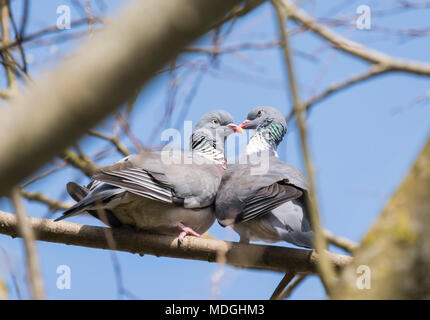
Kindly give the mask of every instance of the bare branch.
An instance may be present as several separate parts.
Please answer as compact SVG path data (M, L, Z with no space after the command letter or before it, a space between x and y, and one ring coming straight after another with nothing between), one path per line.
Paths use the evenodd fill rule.
M121 153L122 155L127 156L130 154L126 147L122 144L116 136L111 136L111 137L102 133L98 131L90 129L88 132L89 135L97 137L110 142L117 150L117 151Z
M329 296L334 285L335 275L329 260L325 253L327 247L326 240L322 232L316 194L316 190L312 164L308 148L306 124L302 112L293 66L286 27L284 14L278 0L272 0L278 19L279 29L286 68L286 72L288 77L292 99L293 107L295 111L297 124L299 128L301 147L309 182L309 197L308 202L310 221L314 235L314 245L321 258L318 265L319 275L326 291Z
M70 208L72 204L70 203L65 203L58 200L54 200L47 197L45 194L41 193L37 193L31 192L24 190L20 190L20 194L25 198L28 200L32 201L36 201L45 204L49 207L50 210L66 210Z
M225 253L225 263L236 267L276 271L281 272L295 272L314 273L320 258L315 251L274 246L237 243L225 241L192 237L186 237L183 243L179 245L176 237L139 232L121 228L112 230L112 236L115 241L117 250L126 252L213 262L217 262L219 252ZM37 236L37 240L102 249L109 249L105 234L105 228L66 222L55 222L48 219L28 218ZM0 211L0 233L14 237L18 236L16 215ZM340 269L351 261L351 257L327 252L327 256L336 268Z
M13 98L18 94L18 90L16 78L14 73L14 69L12 65L13 58L8 49L1 53L3 59L7 77L8 87L6 90L3 90L1 96L6 99ZM1 32L1 36L2 44L7 45L11 42L10 37L9 8L9 0L1 0L0 5Z
M22 298L21 291L19 286L18 283L18 279L15 268L13 267L11 259L8 253L4 248L0 246L0 252L1 250L3 257L4 255L4 260L11 278L17 297L20 301ZM0 296L0 300L2 299Z
M329 87L321 93L314 96L307 101L302 104L301 108L302 112L308 112L316 104L322 101L330 96L351 86L360 82L362 82L378 75L380 75L390 71L389 67L382 65L372 65L367 71L354 76L342 82L333 85ZM287 121L291 120L295 114L293 109L286 118Z
M279 300L283 300L287 298L291 295L293 291L308 275L309 274L300 274L294 279L284 291L280 294L278 298Z
M335 235L331 232L327 230L324 230L324 235L328 243L337 247L338 247L351 254L358 248L359 244L352 241L346 238Z
M393 71L405 72L420 75L430 76L430 64L407 60L393 57L350 40L338 34L327 27L317 23L316 20L300 9L290 0L283 0L279 2L285 9L291 19L301 24L305 27L331 43L333 47L347 53L362 59L371 63L386 67Z
M252 42L241 43L236 45L216 46L211 46L189 47L185 48L184 52L197 53L212 55L235 53L239 51L250 50L263 50L275 48L280 46L280 41L276 40L262 43ZM317 61L317 57L311 54L298 50L293 50L293 54L307 59L313 61Z
M32 41L44 36L58 33L59 31L58 27L55 25L43 29L36 32L27 36L23 36L21 37L16 41L11 42L6 44L7 43L3 43L0 47L0 53L11 48L24 44L24 43ZM74 21L71 22L71 25L76 27L85 24L89 23L89 19L87 18L84 18ZM101 22L102 20L93 16L92 19L93 22Z
M16 211L16 229L20 231L16 232L23 238L24 242L28 275L30 286L32 298L38 300L44 299L44 292L42 279L39 270L39 264L35 244L35 238L32 227L28 220L23 207L20 196L20 192L18 188L14 188L11 195L12 202L14 207Z
M29 185L52 174L66 167L67 165L66 161L58 166L51 169L45 172L30 179L21 185L20 188L24 188Z
M235 6L226 16L218 21L209 28L212 29L216 29L218 28L227 22L244 16L248 14L251 11L258 7L266 1L267 0L247 0L243 6L239 7L240 6Z
M73 152L72 150L68 149L67 149L63 151L62 156L64 160L65 161L72 166L80 170L86 175L90 177L91 177L94 172L100 168L100 167L96 165L87 159L85 158L80 157Z
M38 86L32 86L27 93L14 100L9 107L0 111L0 160L0 194L5 195L11 186L15 185L74 142L103 118L117 109L125 102L166 63L192 41L199 37L215 22L222 18L240 0L176 0L148 0L134 2L123 13L120 18L113 21L90 41L81 51L65 61L62 67L46 77Z
M270 296L270 300L278 300L280 295L285 288L291 281L294 278L295 274L290 272L288 273L286 273L274 291L271 297Z

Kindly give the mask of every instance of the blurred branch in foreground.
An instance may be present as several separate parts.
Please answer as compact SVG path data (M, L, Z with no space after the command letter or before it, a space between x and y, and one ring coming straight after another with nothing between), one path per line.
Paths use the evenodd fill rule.
M354 262L343 271L340 283L334 293L334 298L351 299L430 299L430 275L429 271L430 251L430 138L427 143L404 180L387 204L379 219L364 238L359 248L354 251L355 255ZM357 275L359 268L365 266L362 280L368 283L358 284Z
M36 250L35 241L35 237L33 229L26 216L22 202L20 192L18 188L14 188L11 196L13 205L16 211L17 233L23 238L26 258L27 270L31 294L31 298L37 300L44 299L44 290L42 278L39 269L39 261Z
M187 45L207 31L211 25L222 18L240 0L179 0L174 2L167 0L136 1L101 32L94 35L93 39L77 54L66 61L61 67L41 81L38 86L33 86L0 112L0 135L4 138L0 139L0 195L6 195L11 188L74 142L91 128L122 105L164 65Z
M4 300L8 299L8 292L7 287L3 281L1 277L0 279L0 300Z
M300 142L303 159L306 169L307 176L309 183L309 191L307 200L307 205L309 209L309 218L314 236L314 247L321 256L320 263L318 266L319 276L329 297L335 282L335 274L330 263L329 259L326 255L327 243L322 230L316 192L314 173L307 137L307 127L305 119L302 112L298 86L296 81L292 58L287 27L288 16L288 12L283 12L280 1L276 0L272 0L272 4L275 9L279 26L279 30L284 58L285 67L288 80L293 108L295 112L300 135ZM294 275L290 275L288 282L292 279Z

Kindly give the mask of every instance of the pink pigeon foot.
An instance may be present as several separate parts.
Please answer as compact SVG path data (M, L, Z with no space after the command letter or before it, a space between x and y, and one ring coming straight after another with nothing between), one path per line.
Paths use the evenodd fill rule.
M182 224L180 224L179 227L181 231L178 237L178 240L181 245L183 241L184 240L185 236L189 235L201 238L205 238L203 236L196 232L192 229Z

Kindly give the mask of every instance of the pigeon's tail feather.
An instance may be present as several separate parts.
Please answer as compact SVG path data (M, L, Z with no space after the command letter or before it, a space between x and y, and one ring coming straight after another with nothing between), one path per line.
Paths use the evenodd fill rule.
M88 199L84 198L84 199L77 203L67 210L63 212L63 215L58 218L54 220L56 222L79 214L84 212L91 207L94 203L93 199Z
M119 194L124 192L122 189L112 186L104 184L88 193L85 187L81 187L74 183L68 183L67 190L72 197L78 199L83 195L85 196L78 202L70 208L64 212L62 216L53 221L58 221L77 215L81 213L103 207L113 198Z
M89 192L88 188L83 187L74 182L70 182L68 183L67 184L67 191L70 196L76 201L78 202L85 198Z

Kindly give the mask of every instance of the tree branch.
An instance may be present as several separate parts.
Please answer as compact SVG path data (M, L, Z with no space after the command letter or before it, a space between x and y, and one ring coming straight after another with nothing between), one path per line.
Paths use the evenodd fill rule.
M34 33L24 37L21 37L15 41L7 43L3 43L0 47L0 53L1 53L16 46L23 45L23 44L47 35L59 33L59 30L56 24L52 26L48 27L38 31ZM72 21L71 24L73 27L77 27L83 24L85 24L89 23L89 18L84 18L74 21ZM101 18L95 17L93 15L92 20L94 22L102 22Z
M21 189L20 192L22 196L28 200L32 201L36 201L44 204L47 205L50 210L65 210L69 209L72 205L71 203L65 203L58 200L51 199L46 196L45 194L37 192L38 193L32 192L31 192Z
M293 272L314 273L320 257L315 251L274 246L246 244L192 237L186 237L182 244L178 245L177 237L137 232L127 229L111 229L117 250L126 252L213 262L217 262L219 252L225 253L225 263L236 267L267 270L282 272ZM55 222L49 219L33 218L28 218L38 240L101 249L110 249L104 233L109 228L90 226L67 222ZM16 215L0 211L0 233L14 237L18 237ZM327 252L327 256L338 270L350 263L352 257Z
M11 188L74 142L103 118L117 109L173 57L177 56L184 47L203 34L214 23L222 17L241 0L175 0L148 0L134 2L115 20L88 42L80 52L64 62L63 66L48 76L37 86L32 86L28 93L17 98L7 108L0 111L0 195L6 195Z
M97 137L104 140L109 141L117 150L120 153L124 156L128 156L130 154L126 147L121 143L117 137L118 136L109 136L102 133L98 131L92 129L88 131L88 134L92 136Z
M328 243L337 247L338 247L351 254L355 251L354 250L358 248L359 244L352 241L346 238L338 236L327 230L324 230L323 233Z
M38 257L36 252L34 232L31 225L28 222L22 203L18 188L14 188L11 195L13 205L16 211L16 225L17 233L23 238L25 250L27 269L31 292L32 299L40 300L44 298L43 282L39 270L39 264Z
M308 176L309 186L309 196L307 200L309 209L309 217L314 235L314 245L316 249L321 256L320 262L318 265L319 275L321 280L329 297L335 282L335 275L329 260L325 252L327 245L326 240L323 234L321 226L316 194L316 190L312 164L308 145L306 123L301 108L301 104L295 77L288 35L286 28L285 15L280 5L281 1L277 0L271 0L276 12L278 22L281 41L281 45L283 52L286 71L288 77L293 107L296 115L296 119L299 130L302 153L306 168L306 172Z
M366 72L355 75L348 79L336 84L330 86L324 91L312 97L307 101L302 104L301 109L302 112L306 111L307 112L316 104L322 101L330 96L351 86L358 83L369 79L378 75L386 73L390 71L389 67L382 65L372 65ZM286 118L287 122L293 118L294 114L294 110L292 110Z
M309 275L307 274L300 274L292 281L291 282L285 290L279 295L278 300L283 300L289 297L297 286Z
M62 152L62 157L66 163L67 162L70 165L80 170L86 175L90 177L91 177L94 172L100 168L100 167L91 162L86 159L83 159L77 155L71 150L67 149Z
M430 299L430 275L429 270L430 252L429 248L430 240L430 137L406 177L387 204L381 215L354 252L355 256L354 262L344 270L334 293L334 298L349 299ZM366 267L360 271L359 267ZM360 284L359 280L364 280Z
M274 291L270 298L270 300L278 300L280 295L287 286L293 279L295 277L295 273L287 272L282 279Z
M216 24L211 25L210 29L216 29L223 25L225 23L231 20L233 20L242 17L246 15L251 11L258 7L266 1L267 0L247 0L244 5L240 7L236 6L223 18L215 23Z
M327 27L317 23L316 20L300 9L291 1L287 0L283 0L279 2L287 11L291 19L301 24L332 44L335 48L364 60L373 64L384 66L393 71L405 72L420 75L430 76L430 64L424 63L393 57L350 40L338 34Z
M14 72L13 61L13 57L9 50L4 50L6 51L0 53L2 57L7 79L8 87L7 89L1 91L0 97L6 99L14 98L18 93L18 88L16 78ZM1 33L1 41L3 45L8 45L10 42L10 28L9 17L10 9L8 0L0 0L0 7Z

